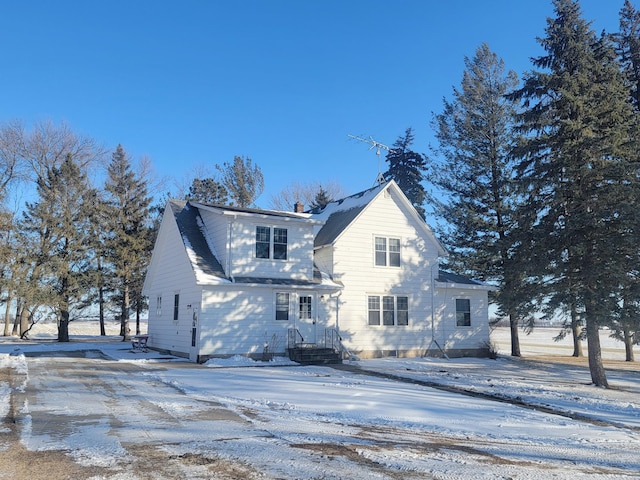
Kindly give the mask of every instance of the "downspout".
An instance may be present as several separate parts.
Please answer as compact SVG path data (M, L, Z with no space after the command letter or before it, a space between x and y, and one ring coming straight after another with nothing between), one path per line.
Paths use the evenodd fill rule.
M432 339L427 352L430 350L432 345L434 345L438 348L445 358L450 359L444 350L437 341L435 335L435 282L434 267L438 268L438 277L439 275L439 262L436 258L436 263L430 267L431 275L431 291L432 301L431 310L432 308L431 317L431 322L432 326L431 331L432 335ZM444 339L444 317L441 322L443 327L443 341Z
M236 216L234 215L229 223L228 232L227 255L227 268L228 276L231 282L235 282L232 272L232 253L233 252L232 245L232 240L233 236L232 234L233 230L233 226L235 222Z

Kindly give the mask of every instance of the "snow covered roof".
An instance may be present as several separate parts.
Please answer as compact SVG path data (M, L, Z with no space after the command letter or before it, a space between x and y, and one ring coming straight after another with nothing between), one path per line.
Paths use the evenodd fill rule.
M226 279L226 275L222 266L212 251L202 230L203 224L198 209L186 202L182 201L171 200L169 204L172 210L186 249L199 282L205 279Z
M309 211L313 218L324 221L324 225L317 232L314 243L314 248L332 244L381 192L392 189L398 194L398 198L405 204L410 215L414 216L424 235L431 239L437 246L439 255L447 257L447 252L423 219L417 212L394 180L379 184L371 188L337 201L329 203L325 207L313 209Z
M388 184L379 184L367 190L339 200L330 203L323 207L319 207L310 211L314 218L321 220L325 222L316 235L314 245L317 247L333 243L337 238L359 215L365 208L384 188Z
M169 204L174 216L188 256L195 274L197 283L203 285L209 285L225 283L238 283L258 285L282 285L303 287L308 286L325 286L333 289L342 287L332 281L328 275L321 272L314 263L313 268L313 280L307 280L284 278L243 277L230 278L225 272L215 253L212 243L208 238L205 225L200 214L200 208L217 209L252 214L268 214L296 218L308 219L310 215L290 214L286 212L267 211L252 209L241 209L233 207L215 207L177 200L170 200ZM317 219L312 221L317 223Z
M493 290L495 288L489 285L469 278L461 275L450 272L439 270L438 276L435 280L439 283L452 284L457 284L473 286L483 289Z

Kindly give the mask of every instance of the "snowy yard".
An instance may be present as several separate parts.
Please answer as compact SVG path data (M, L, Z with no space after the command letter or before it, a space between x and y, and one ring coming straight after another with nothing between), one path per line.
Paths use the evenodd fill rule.
M122 342L89 337L72 324L73 343L65 344L0 338L0 372L11 372L0 379L0 418L13 417L21 444L29 452L60 451L91 474L74 478L115 479L175 478L320 479L451 479L640 478L640 371L639 366L612 362L624 359L623 347L603 335L603 357L617 367L606 370L612 388L607 390L592 387L587 367L542 361L548 355L571 355L570 340L557 345L551 339L557 331L542 329L521 339L526 361L502 356L498 359L384 359L349 362L344 369L293 366L287 360L265 364L237 358L197 366L153 352L132 354ZM495 330L493 339L503 354L509 351L508 330ZM57 420L66 427L54 432L50 424ZM45 338L54 334L43 329L33 337ZM0 435L0 452L9 448L8 442ZM9 478L4 465L0 463L0 478ZM5 421L0 433L9 433L11 426Z

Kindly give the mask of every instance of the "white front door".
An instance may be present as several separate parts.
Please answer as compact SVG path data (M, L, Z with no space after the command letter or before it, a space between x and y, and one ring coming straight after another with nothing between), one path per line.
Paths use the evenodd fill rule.
M295 320L296 318L296 327L304 339L304 343L311 344L316 344L316 315L313 295L300 294L297 301Z

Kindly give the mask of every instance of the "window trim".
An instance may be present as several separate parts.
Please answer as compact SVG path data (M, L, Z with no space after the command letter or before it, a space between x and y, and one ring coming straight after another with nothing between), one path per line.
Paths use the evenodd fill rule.
M400 294L367 294L367 325L378 327L409 327L409 296ZM400 306L406 308L399 308L399 299L402 299ZM391 310L390 306L394 309Z
M256 225L255 232L255 257L261 259L269 259L271 256L271 228L260 225ZM266 256L263 255L264 249L266 245ZM266 233L266 241L264 237Z
M274 319L277 321L290 321L290 303L291 293L284 291L275 292L275 312ZM279 302L279 296L286 296L286 310L282 309L278 309L279 306L284 306L285 304ZM278 312L286 312L286 318L278 318Z
M399 237L393 237L382 235L374 235L373 239L374 261L374 267L400 268L402 265L401 254L402 248L402 239Z
M173 321L177 322L179 318L179 311L180 295L181 294L178 293L174 294L174 300Z
M254 258L262 260L272 260L287 261L289 248L288 235L288 229L283 227L279 227L260 225L255 225L254 250Z
M471 303L470 299L466 298L456 298L455 301L456 323L456 327L464 328L465 327L471 327ZM459 306L462 305L462 307Z

